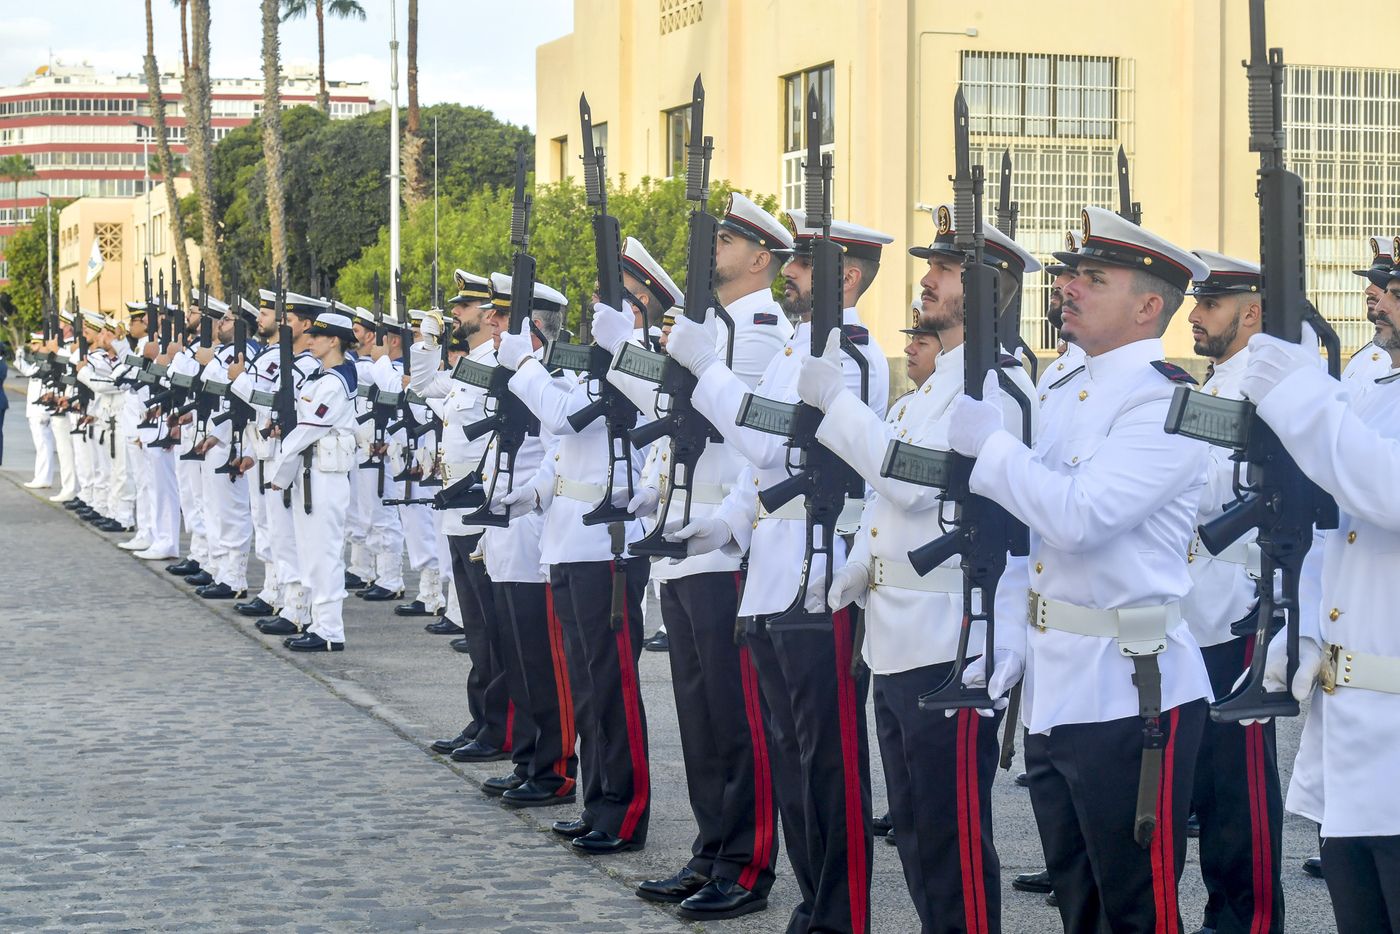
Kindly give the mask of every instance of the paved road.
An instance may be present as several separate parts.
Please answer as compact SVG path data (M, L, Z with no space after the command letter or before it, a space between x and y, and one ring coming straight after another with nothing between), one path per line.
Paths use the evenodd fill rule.
M545 829L568 808L508 813L477 792L476 782L504 770L497 764L456 767L425 751L429 741L460 729L467 660L412 622L358 604L349 608L345 654L293 656L227 609L194 599L184 585L121 552L104 537L17 485L28 478L32 454L20 407L6 421L6 462L0 473L0 711L0 930L262 930L701 931L630 895L635 881L675 870L687 854L693 826L688 815L666 656L644 653L641 675L649 719L655 804L647 849L597 862L576 858ZM1297 866L1316 849L1312 826L1291 818L1285 826L1284 875L1291 932L1334 931L1324 885L1304 877ZM992 796L1004 877L1036 867L1040 853L1026 792L1000 778ZM917 930L893 848L877 844L873 902L877 933ZM768 912L702 928L729 933L781 931L796 890L783 867ZM1057 916L1040 899L1005 889L1004 931L1028 933L1057 930ZM1204 900L1193 848L1183 887L1183 916L1195 919ZM1292 760L1298 725L1280 731L1286 763ZM877 806L884 804L876 759Z

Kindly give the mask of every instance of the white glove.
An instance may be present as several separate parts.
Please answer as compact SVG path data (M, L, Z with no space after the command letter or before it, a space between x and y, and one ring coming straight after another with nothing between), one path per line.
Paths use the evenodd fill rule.
M845 387L844 373L840 357L840 329L834 328L830 330L824 352L818 357L809 356L802 361L796 386L799 396L804 403L819 409L825 414Z
M528 319L522 319L519 331L508 331L503 333L497 352L497 359L500 364L513 371L517 370L534 352L533 338L531 333Z
M1311 695L1321 670L1324 654L1321 644L1311 637L1300 635L1298 646L1299 663L1291 684L1286 685L1287 663L1287 628L1276 633L1267 647L1262 685L1265 691L1276 693L1289 689L1296 700L1301 703ZM1232 691L1238 689L1248 680L1249 672L1247 667L1232 686ZM1240 724L1266 723L1272 718L1242 719Z
M732 533L727 524L721 520L713 517L703 517L695 519L673 534L665 536L668 540L685 542L687 546L687 556L691 556L708 553L719 549L732 539Z
M424 344L430 347L436 346L443 330L443 322L441 316L434 312L430 312L425 314L420 324L420 330Z
M1297 344L1264 334L1255 334L1248 342L1249 353L1240 387L1242 394L1257 405L1263 401L1267 394L1288 376L1297 370L1315 367L1318 357L1315 346Z
M983 400L978 401L963 393L954 400L949 416L948 439L951 449L965 456L976 458L987 440L1003 427L1003 415L1001 403L1001 390L997 381L997 372L988 372L983 389Z
M654 512L659 504L660 493L655 487L643 486L636 489L633 496L629 499L626 505L628 512L637 517L649 516Z
M708 309L703 324L695 322L684 316L677 317L668 336L666 349L668 354L697 377L719 360L716 350L716 329L714 309Z
M635 319L633 306L624 300L622 312L602 303L596 303L591 321L591 333L597 344L611 354L616 354L627 341L633 336Z
M869 565L862 563L849 561L833 574L832 585L827 595L827 605L834 612L855 602L863 606L870 584Z
M992 717L996 710L1002 710L1008 705L1007 696L1012 687L1020 680L1024 672L1024 657L1010 649L998 648L994 652L994 666L991 682L987 687L989 696L994 700L994 708L976 708L980 716ZM961 679L964 687L972 688L986 685L985 656L981 656L967 664ZM945 716L952 717L958 712L954 709L944 710Z
M538 499L533 488L528 485L516 488L507 493L497 492L492 498L491 511L499 514L505 512L509 522L533 512L539 507Z

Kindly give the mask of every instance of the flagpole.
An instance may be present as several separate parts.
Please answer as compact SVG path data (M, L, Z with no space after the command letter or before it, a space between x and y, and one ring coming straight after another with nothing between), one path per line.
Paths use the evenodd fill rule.
M391 135L390 148L390 211L389 215L390 237L390 265L389 272L390 308L398 308L398 272L400 266L400 142L398 94L398 46L396 20L396 9L398 0L390 0L390 25L391 29L390 48L391 55L390 70L391 109L390 122Z

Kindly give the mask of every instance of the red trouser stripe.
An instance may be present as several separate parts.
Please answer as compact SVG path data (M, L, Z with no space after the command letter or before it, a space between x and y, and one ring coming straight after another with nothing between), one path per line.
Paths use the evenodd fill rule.
M553 769L563 780L556 795L563 796L574 790L575 782L568 774L568 760L576 742L573 704L566 657L563 644L562 629L555 610L552 586L546 584L546 605L547 629L555 682L557 703L559 713L561 742L561 758L554 763Z
M868 895L867 882L866 823L861 800L861 793L855 685L850 668L851 650L851 626L848 608L833 613L832 619L835 644L835 661L839 728L843 758L843 779L845 798L849 902L851 906L852 934L865 934L868 914L867 901Z
M1157 934L1176 934L1179 928L1178 907L1175 872L1174 836L1174 757L1179 711L1173 708L1165 717L1169 735L1163 754L1156 813L1156 828L1151 844L1151 856Z
M624 600L622 623L616 634L621 685L626 723L627 740L632 764L633 780L632 796L624 816L619 835L623 839L631 839L637 825L649 802L649 769L645 746L645 733L641 720L639 685L632 647L628 603ZM613 574L625 574L625 570L613 562L610 569Z
M980 812L980 791L978 780L977 742L982 718L974 710L962 709L957 715L956 772L959 846L961 863L965 923L968 934L984 934L988 928L988 914L984 881Z
M515 707L512 700L508 700L508 704L505 728L505 735L503 744L501 748L503 752L510 752L512 749L512 742L515 711Z
M1254 908L1250 934L1268 934L1272 919L1272 850L1265 782L1264 726L1257 723L1243 727L1245 733L1252 846L1254 851L1253 868Z
M771 771L762 715L757 675L747 646L741 646L739 650L740 673L745 704L745 713L752 747L755 806L755 833L751 859L741 872L737 883L746 889L752 889L760 874L772 862L773 832L773 812Z

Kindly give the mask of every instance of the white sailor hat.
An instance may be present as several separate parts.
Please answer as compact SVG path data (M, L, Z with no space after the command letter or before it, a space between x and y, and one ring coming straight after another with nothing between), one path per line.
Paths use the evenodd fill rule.
M641 282L651 294L660 301L662 308L667 309L681 305L683 301L683 294L669 275L636 238L628 236L625 242L622 257L622 271Z
M374 314L372 311L361 306L356 306L353 310L352 316L353 320L368 328L373 329L378 325Z
M44 334L40 331L29 332L28 339L31 342L42 342L44 339Z
M984 220L983 231L985 240L984 253L984 264L994 268L1006 270L1016 275L1041 271L1041 264L1032 254ZM908 254L916 257L926 259L935 254L951 255L960 259L964 253L955 246L954 210L952 204L942 204L934 211L935 227L935 238L928 247L911 247Z
M98 312L85 309L80 309L80 313L83 319L83 326L89 328L96 330L100 330L107 326L107 320L105 316Z
M330 308L330 303L325 300L287 291L284 295L284 305L287 312L308 316L317 316Z
M198 288L191 288L190 293L190 299L192 303L200 307L203 312L207 312L213 319L221 319L227 315L229 307L226 303L206 293L202 295Z
M1068 229L1065 233L1065 250L1069 252L1077 252L1083 244L1083 238L1078 232ZM1057 278L1069 271L1071 267L1061 262L1045 264L1044 270L1051 276Z
M245 296L239 296L239 307L241 312L250 320L255 322L259 312L259 306L254 304Z
M72 324L75 319L74 313L66 309L60 309L59 314L61 321Z
M1262 285L1262 272L1259 264L1205 250L1192 251L1208 268L1208 275L1203 279L1197 280L1188 294L1199 297L1241 293L1258 293Z
M259 307L269 309L275 308L276 298L276 292L266 289L259 289Z
M1384 289L1391 269L1395 264L1395 254L1400 252L1400 237L1393 237L1377 233L1368 239L1368 245L1373 257L1369 268L1353 270L1354 275L1365 277Z
M490 307L492 296L491 283L487 278L473 274L459 268L454 271L454 280L458 289L458 294L449 299L448 304L454 305L463 304L479 303L486 307Z
M569 304L567 298L555 289L536 281L534 288L531 306L532 310L545 311L561 310ZM490 278L494 305L500 314L510 314L512 277L501 273L492 273Z
M340 311L321 311L308 328L308 333L315 335L334 336L349 340L355 340L350 317Z
M730 194L725 214L721 221L722 226L768 250L784 252L792 250L794 245L792 235L776 217L761 208L746 196L737 191Z
M829 238L842 246L845 254L851 257L879 262L883 246L893 242L893 236L844 220L832 220ZM821 229L807 226L805 210L793 209L785 213L786 224L794 238L794 255L810 255L813 240L821 234Z
M128 319L138 317L143 317L148 313L147 305L143 302L129 301L124 303L126 307Z
M1142 271L1161 279L1168 284L1185 291L1192 281L1205 279L1209 270L1200 259L1157 235L1103 208L1088 206L1081 212L1084 243L1077 252L1057 252L1052 255L1072 268L1085 259Z

